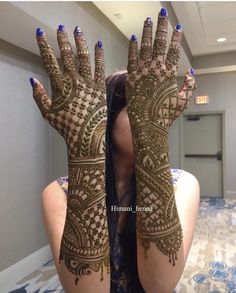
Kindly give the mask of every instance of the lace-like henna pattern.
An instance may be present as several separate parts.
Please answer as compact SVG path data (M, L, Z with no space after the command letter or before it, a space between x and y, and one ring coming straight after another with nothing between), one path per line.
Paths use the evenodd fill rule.
M75 71L76 65L71 46L66 33L58 31L58 41L61 52L65 73L61 73L54 54L46 39L45 35L37 37L42 58L49 74L53 80L60 81L60 85L55 93L51 102L42 86L37 82L34 89L34 97L44 117L64 138L67 144L68 160L68 199L66 219L62 239L59 259L64 261L67 269L75 275L76 285L81 277L101 270L101 281L103 277L104 266L109 273L109 247L105 197L105 134L107 115L106 98L106 92L104 80L104 60L103 49L96 46L95 51L95 80L89 79L88 68L84 66L80 67L80 73L88 79L85 79ZM85 38L81 44L86 47ZM82 50L77 42L78 52Z
M91 71L90 56L88 48L83 32L77 27L74 32L74 36L77 49L77 53L79 61L79 74L85 78L86 79L91 79L92 75ZM79 34L78 32L79 29Z
M153 51L153 58L149 67L145 62L139 64L137 69L137 43L130 41L129 51L127 92L128 112L131 127L134 150L135 164L137 184L137 205L141 207L152 208L151 212L144 209L144 211L137 213L137 233L141 244L144 248L147 257L147 250L150 246L150 243L154 243L159 250L165 255L169 256L169 260L174 266L177 259L177 253L182 243L182 229L180 223L175 201L174 190L171 175L168 152L168 130L172 123L182 112L187 105L195 87L195 79L190 75L190 71L186 74L183 88L179 93L175 76L179 55L181 40L181 32L174 31L169 51L164 65L163 62L163 56L166 44L167 28L167 20L159 15L159 19ZM145 41L145 36L141 39Z
M151 60L152 54L152 30L153 24L150 18L147 18L145 22L144 21L144 26L143 30L141 47L140 52L140 59L143 60L147 60L147 61Z
M163 17L160 15L159 14L158 21L157 32L155 37L153 49L153 59L156 59L156 61L162 64L164 63L166 46L167 42L168 22L168 17Z
M57 33L57 39L61 54L62 63L64 67L64 70L69 73L72 72L73 74L76 70L75 58L72 49L72 47L68 39L67 34L64 30L64 32L60 32L58 28Z

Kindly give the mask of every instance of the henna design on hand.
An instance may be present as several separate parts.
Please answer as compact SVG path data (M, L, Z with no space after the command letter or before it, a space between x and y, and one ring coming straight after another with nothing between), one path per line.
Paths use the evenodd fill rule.
M60 249L60 261L64 259L67 269L75 275L76 285L81 277L101 270L101 279L102 281L104 266L109 273L109 243L106 210L105 191L105 133L107 117L106 94L104 71L104 59L103 48L96 45L95 50L95 68L94 81L92 77L88 50L83 32L75 30L75 39L80 62L78 69L66 31L64 29L56 31L63 65L64 73L60 70L55 55L46 38L45 34L37 35L38 44L43 61L51 80L53 92L52 101L47 95L42 85L36 79L34 84L33 96L43 116L63 137L67 143L68 163L68 198L66 219Z
M135 165L136 173L137 205L146 208L152 208L152 211L145 209L141 212L137 212L137 230L138 238L145 251L146 256L150 243L154 243L159 250L165 255L169 256L169 261L174 265L177 258L177 253L182 243L182 230L177 211L174 192L171 175L168 152L168 130L172 123L182 112L186 108L195 87L195 81L191 70L187 72L183 87L179 93L176 80L177 66L180 54L182 30L175 29L172 38L168 53L165 60L165 53L168 21L167 16L162 17L159 13L158 23L152 51L152 22L146 20L144 27L141 48L140 57L138 57L138 46L137 41L131 39L129 49L128 68L127 95L128 113L131 127L134 150Z

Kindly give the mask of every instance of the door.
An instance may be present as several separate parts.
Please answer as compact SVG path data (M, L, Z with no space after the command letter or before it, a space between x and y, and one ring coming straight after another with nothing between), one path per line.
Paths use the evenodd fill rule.
M184 144L183 169L193 174L198 180L200 184L201 196L216 197L223 197L223 187L222 144L222 114L200 114L198 115L185 115L183 118L183 140Z

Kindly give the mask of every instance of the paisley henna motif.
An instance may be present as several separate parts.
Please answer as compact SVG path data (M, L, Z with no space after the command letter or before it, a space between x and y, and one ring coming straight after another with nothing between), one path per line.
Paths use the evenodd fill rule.
M90 61L87 65L83 62L89 58L86 42L81 31L79 36L75 35L77 48L82 62L79 66L79 74L71 47L66 32L57 30L58 40L65 74L61 72L53 51L47 41L45 34L37 37L41 55L53 85L53 96L51 101L42 86L36 81L33 95L44 117L63 137L67 143L68 163L68 199L66 219L60 250L60 261L64 260L65 264L69 271L75 275L76 285L82 276L89 275L100 270L102 281L104 266L109 273L109 247L105 195L105 133L107 116L106 93L104 75L104 61L103 48L96 46L95 51L95 73L93 81L90 74Z
M182 230L177 211L173 186L171 176L168 151L168 130L172 123L182 112L188 103L195 87L195 82L189 71L185 78L185 83L180 93L177 88L176 73L179 56L182 32L175 29L172 39L169 51L165 61L164 56L166 43L168 19L159 15L159 20L152 55L152 60L150 60L150 54L142 53L138 62L137 43L131 40L129 51L127 93L128 113L130 121L134 149L135 165L136 172L137 206L142 207L142 212L137 212L137 230L138 238L145 251L150 247L150 243L154 243L161 252L169 257L169 261L174 265L177 258L177 253L182 243ZM142 38L146 43L151 42L150 30L144 27L143 34L146 34Z

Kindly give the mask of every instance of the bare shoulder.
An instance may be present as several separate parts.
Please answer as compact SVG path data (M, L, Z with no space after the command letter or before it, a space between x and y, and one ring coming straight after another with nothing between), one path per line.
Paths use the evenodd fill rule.
M192 174L186 171L182 170L181 174L176 184L178 188L189 188L191 186L193 188L199 188L199 183L196 177Z
M67 199L66 195L64 191L57 181L55 180L45 187L42 193L42 204L44 208L47 207L55 207L62 204L64 205L67 201Z
M196 177L192 174L186 171L182 170L181 174L177 182L176 181L175 189L176 197L180 197L182 199L186 199L186 201L193 201L197 203L199 202L200 198L200 188L199 183Z
M61 193L61 191L64 195L65 194L63 190L57 181L58 180L56 180L52 182L45 187L42 193L44 197L44 195L46 196L51 195L55 193L59 193L57 192Z

